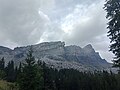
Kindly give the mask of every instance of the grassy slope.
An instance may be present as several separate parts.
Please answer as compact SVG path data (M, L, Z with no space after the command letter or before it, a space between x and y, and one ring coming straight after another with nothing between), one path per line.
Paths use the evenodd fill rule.
M11 83L1 80L0 81L0 90L18 90L15 86L15 84Z

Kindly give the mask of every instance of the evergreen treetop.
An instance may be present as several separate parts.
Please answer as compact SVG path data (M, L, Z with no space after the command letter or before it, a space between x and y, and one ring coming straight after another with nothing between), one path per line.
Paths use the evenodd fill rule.
M120 0L106 0L106 3L104 9L105 9L107 13L106 18L110 21L108 23L108 27L107 28L109 29L108 33L108 37L109 37L111 41L110 40L111 44L110 47L110 51L112 51L113 52L115 56L114 61L113 59L114 65L115 67L119 67L120 69Z

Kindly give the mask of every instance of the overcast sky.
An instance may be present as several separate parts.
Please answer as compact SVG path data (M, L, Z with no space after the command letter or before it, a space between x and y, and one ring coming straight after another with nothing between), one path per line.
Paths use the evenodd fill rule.
M0 45L5 46L12 48L16 47L17 46L22 46L27 45L34 44L46 41L56 41L58 40L65 41L67 46L73 44L78 45L82 47L88 44L92 44L96 51L100 52L100 55L104 58L110 62L113 56L109 51L108 53L109 47L109 40L107 37L107 28L106 30L107 24L106 26L107 21L105 17L106 13L103 9L104 3L105 0L0 0Z

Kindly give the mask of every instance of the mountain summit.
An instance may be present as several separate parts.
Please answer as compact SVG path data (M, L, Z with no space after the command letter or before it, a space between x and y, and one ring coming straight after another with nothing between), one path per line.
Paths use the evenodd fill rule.
M88 45L83 48L80 47L75 45L65 46L65 42L58 41L56 42L44 42L39 44L33 45L32 45L34 53L32 54L35 56L36 60L40 60L43 61L50 67L59 69L64 68L71 68L76 69L80 71L85 71L98 70L109 69L111 68L111 64L109 64L106 60L101 58L98 52L96 52L93 48L91 44ZM0 58L4 57L7 62L11 60L15 60L14 61L17 66L20 62L24 62L25 56L26 58L26 53L27 53L30 46L25 46L27 47L18 47L13 50L9 49L5 47L0 47Z
M95 53L95 51L92 46L93 45L89 44L87 45L82 49L87 53Z

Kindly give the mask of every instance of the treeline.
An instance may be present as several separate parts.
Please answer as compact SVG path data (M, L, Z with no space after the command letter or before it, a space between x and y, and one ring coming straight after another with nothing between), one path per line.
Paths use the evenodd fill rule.
M7 65L5 67L5 61L3 57L0 61L0 79L5 80L9 82L15 82L17 77L17 72L19 71L17 66L15 69L14 62L15 61L9 61Z
M52 69L45 67L48 68L44 70L44 74L45 86L44 85L45 89L43 90L120 90L120 75L118 74L108 73L107 71L99 72L93 72L95 73L87 72L88 73L84 72L80 72L76 70L72 69L62 69L58 71L59 70L54 69L50 68Z
M19 90L120 90L120 74L115 74L111 72L109 73L106 71L95 71L94 73L88 72L80 72L76 70L72 69L63 69L59 70L52 68L47 67L45 63L40 61L39 60L36 64L34 56L32 56L32 51L29 51L28 55L27 53L27 58L25 59L26 63L22 64L20 63L19 67L15 67L13 61L10 61L6 67L5 66L4 58L3 57L0 61L0 79L3 79L9 82L14 82L18 86Z

